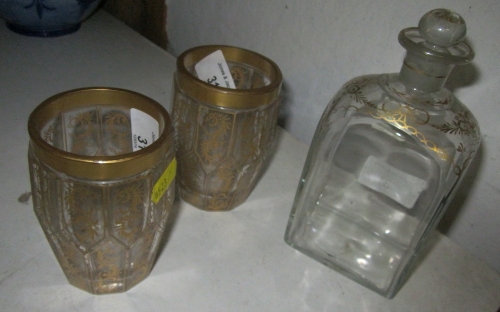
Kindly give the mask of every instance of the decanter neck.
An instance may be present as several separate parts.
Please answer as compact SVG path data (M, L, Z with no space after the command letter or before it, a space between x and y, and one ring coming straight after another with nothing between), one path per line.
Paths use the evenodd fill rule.
M418 27L407 28L400 31L398 39L401 44L407 51L399 76L400 81L407 87L416 91L432 93L441 90L445 82L454 65L466 64L472 60L474 56L473 50L463 41L466 34L466 27L465 22L461 16L451 11L444 9L437 9L428 12L420 19Z
M439 91L444 85L449 74L455 65L434 61L424 56L411 53L407 53L399 74L399 80L407 87L413 90L431 93Z

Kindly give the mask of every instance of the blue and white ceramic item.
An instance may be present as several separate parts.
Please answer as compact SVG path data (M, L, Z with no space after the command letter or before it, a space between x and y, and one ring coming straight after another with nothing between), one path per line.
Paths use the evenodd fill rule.
M24 35L43 37L54 37L72 33L78 30L81 24L98 6L103 0L0 0L0 16L6 20L9 29Z

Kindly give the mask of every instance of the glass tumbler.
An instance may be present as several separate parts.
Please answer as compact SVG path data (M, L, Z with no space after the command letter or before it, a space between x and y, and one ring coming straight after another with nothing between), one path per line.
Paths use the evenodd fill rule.
M174 198L174 181L176 168L170 119L166 110L159 104L146 96L127 90L104 88L85 88L60 93L42 102L30 115L28 125L30 140L28 156L35 213L57 259L69 282L73 285L94 294L114 293L126 291L144 279L151 270Z
M231 210L246 200L257 182L268 157L271 153L278 118L282 77L281 71L273 61L261 55L251 51L229 46L212 46L196 47L185 52L178 57L174 83L174 95L172 109L176 148L179 163L177 184L178 192L183 200L202 210L213 211L222 211ZM217 50L222 51L237 89L231 89L213 85L198 79L194 69L196 63Z

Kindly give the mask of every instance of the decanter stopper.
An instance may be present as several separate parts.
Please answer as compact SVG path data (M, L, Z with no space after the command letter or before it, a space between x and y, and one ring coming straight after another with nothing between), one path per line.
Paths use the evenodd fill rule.
M464 41L466 33L466 24L462 17L458 14L446 9L437 9L428 12L420 19L418 27L408 28L401 30L398 38L400 43L407 51L407 55L404 61L400 74L400 79L405 85L411 89L427 92L437 92L442 88L450 72L454 65L466 64L474 58L474 52Z
M438 46L448 47L452 45L455 45L464 40L466 33L466 25L464 19L458 14L446 9L437 9L429 12L422 16L419 22L418 27L419 34L429 43Z

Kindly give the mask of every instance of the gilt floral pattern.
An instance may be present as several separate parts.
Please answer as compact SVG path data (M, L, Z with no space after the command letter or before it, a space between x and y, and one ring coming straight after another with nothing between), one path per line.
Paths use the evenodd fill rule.
M332 106L332 114L348 114L352 112L369 115L373 118L383 120L387 123L403 131L418 140L428 149L432 151L443 161L452 161L455 174L460 176L467 166L475 153L480 141L478 123L466 108L461 108L454 110L448 110L447 114L433 114L440 117L432 117L427 107L432 110L444 105L450 105L453 101L451 94L446 94L441 98L432 98L422 102L418 108L405 104L405 101L412 102L412 95L389 84L384 84L386 76L382 76L378 83L382 83L383 87L402 101L396 101L389 97L374 98L372 93L371 98L366 94L371 92L370 87L378 76L370 75L357 78L347 82L331 102L339 104ZM450 142L456 142L456 148L451 154L439 142L432 138L432 129L436 129L449 136ZM324 123L319 132L325 133L331 123ZM470 136L474 139L466 139Z
M89 292L97 294L123 292L140 282L149 274L157 251L174 198L174 182L170 185L160 201L155 205L148 195L152 193L152 187L173 159L173 151L168 153L160 163L147 174L128 178L121 181L102 182L80 181L62 174L55 173L52 169L41 163L30 148L29 154L30 172L35 213L63 271L71 284Z
M456 134L461 135L470 136L477 131L477 125L474 120L471 119L471 114L466 111L461 111L455 115L453 121L446 123L438 125L433 125L435 128L440 130L445 133Z
M220 211L233 209L247 198L257 181L261 170L271 149L277 121L279 101L278 99L267 105L251 110L222 109L211 105L205 105L198 102L176 86L173 108L174 129L178 163L178 187L181 197L202 210ZM240 84L246 73L237 71L237 79Z

